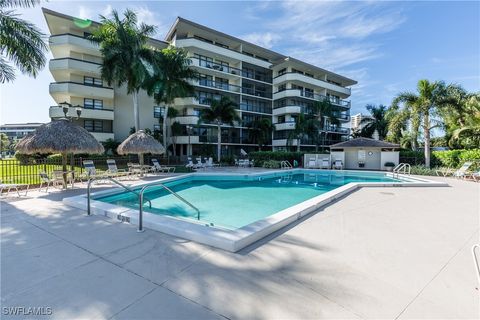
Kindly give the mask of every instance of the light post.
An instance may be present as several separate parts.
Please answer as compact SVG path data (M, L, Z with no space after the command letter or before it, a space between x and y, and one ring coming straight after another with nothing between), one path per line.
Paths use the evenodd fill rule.
M71 104L65 101L66 102L59 103L60 108L61 107L64 114L64 119L70 120L71 122L74 117L69 117L68 114L69 109L73 107ZM78 105L74 107L76 112L77 119L79 118L82 112L82 109L80 105Z
M193 128L192 126L188 125L186 126L188 137L187 153L187 157L191 157L191 136Z

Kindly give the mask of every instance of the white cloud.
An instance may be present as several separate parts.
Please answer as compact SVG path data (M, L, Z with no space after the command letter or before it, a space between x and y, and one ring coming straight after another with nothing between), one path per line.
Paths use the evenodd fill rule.
M281 39L281 36L275 33L269 32L265 32L267 33L253 33L242 36L240 37L244 40L258 45L269 49L270 48L278 41Z
M91 10L83 6L79 6L77 17L81 18L82 19L92 19L92 14Z
M111 15L113 9L111 4L109 4L103 9L101 14L104 16L110 16L110 13Z

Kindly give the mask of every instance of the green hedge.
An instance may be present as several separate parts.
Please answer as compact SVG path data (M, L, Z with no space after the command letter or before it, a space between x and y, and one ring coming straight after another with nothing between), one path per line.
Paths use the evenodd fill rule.
M458 167L464 162L468 160L480 160L480 149L460 150L432 151L431 158L431 166L433 167L437 166L448 167ZM401 150L400 153L400 157L402 162L407 162L413 165L424 164L424 155L423 151L419 151Z
M300 167L302 165L304 152L294 152L272 151L258 151L249 153L250 160L254 160L255 166L259 167L263 167L265 162L272 160L279 161L288 160L292 165L296 159Z

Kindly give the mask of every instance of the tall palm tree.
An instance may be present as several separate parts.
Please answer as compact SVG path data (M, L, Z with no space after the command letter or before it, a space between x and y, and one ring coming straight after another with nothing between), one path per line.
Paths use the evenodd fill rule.
M11 82L15 80L15 70L9 63L13 63L13 65L23 73L35 77L38 75L39 70L45 66L46 60L45 53L47 50L47 46L44 40L45 35L33 24L20 18L12 8L19 7L28 8L34 6L40 2L39 0L0 0L0 50L1 54L0 59L0 83Z
M366 108L370 114L370 118L363 118L360 123L364 126L363 127L360 134L364 137L372 137L376 131L380 140L385 140L388 130L388 122L386 118L387 111L387 107L383 105L379 105L378 107L374 105L367 105Z
M323 142L323 145L325 145L325 140L327 140L328 134L328 126L333 125L337 126L341 124L337 114L338 111L334 105L328 99L316 101L313 105L313 111L319 122L314 125L318 127L319 131L314 137L315 143L315 149L318 153L319 144ZM313 123L309 126L312 127ZM319 138L323 137L323 139Z
M144 87L149 95L153 95L156 103L165 105L164 115L169 114L169 108L174 102L175 98L179 98L193 96L194 92L194 86L189 83L188 80L196 78L197 74L190 66L191 62L187 55L186 51L170 46L154 54L153 72L145 81ZM164 116L162 128L163 144L167 149L168 143L167 117Z
M306 116L303 112L296 117L295 122L295 128L290 131L287 141L289 144L293 139L297 139L297 150L299 153L301 146L301 140L307 136L313 137L318 134L319 130L319 120Z
M441 107L445 105L447 100L447 92L445 83L441 81L430 82L427 80L420 80L417 85L417 93L407 92L403 92L396 96L393 102L393 106L398 107L399 103L403 103L404 107L413 118L415 126L417 119L422 129L424 144L425 166L430 169L431 149L431 129L441 126L439 122L436 118Z
M258 145L259 151L261 150L263 146L271 140L272 134L274 127L270 119L266 118L256 118L248 127L250 128L249 133L249 139Z
M229 98L224 96L219 100L210 100L210 107L205 109L201 109L199 120L200 123L213 123L217 125L217 161L220 162L221 156L221 126L225 124L229 125L234 126L234 122L240 122L241 120L237 113L235 109L239 106Z
M118 12L113 10L111 19L101 15L100 18L102 24L98 29L94 31L90 39L94 42L99 44L103 60L101 71L102 78L110 85L114 83L118 86L126 85L127 89L127 94L131 94L133 99L134 118L135 130L140 130L140 121L138 101L138 94L144 83L149 71L152 67L153 55L153 51L147 46L147 42L150 36L154 34L156 29L154 26L141 23L139 25L136 13L127 9L124 13L124 17L120 18Z

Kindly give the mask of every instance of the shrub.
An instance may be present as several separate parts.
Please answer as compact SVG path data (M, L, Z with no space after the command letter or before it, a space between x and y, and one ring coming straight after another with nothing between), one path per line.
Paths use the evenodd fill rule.
M429 169L428 169L423 166L412 166L411 169L411 174L416 175L425 175L432 176L436 175L435 168Z
M19 161L21 165L34 164L37 159L41 159L46 158L46 155L36 154L22 154L18 152L15 153L15 158Z
M286 160L293 164L295 160L301 165L304 152L295 152L273 151L258 151L256 152L252 152L248 155L250 159L255 161L255 166L262 167L266 161L272 160L281 161Z
M431 158L431 166L434 167L438 166L449 167L458 167L464 162L470 160L480 160L480 149L465 150L457 149L459 150L454 150L432 151ZM412 165L421 165L425 163L423 151L400 150L400 162L404 162L408 163Z
M435 164L446 167L457 167L459 162L459 157L463 150L448 150L444 151L433 151L432 154L432 160L434 157L436 161Z
M263 167L266 168L277 169L281 167L281 161L273 160L268 160L263 162Z

